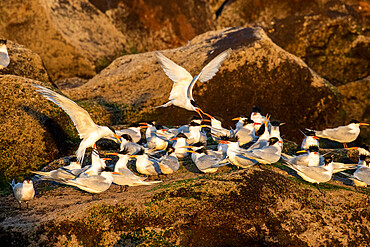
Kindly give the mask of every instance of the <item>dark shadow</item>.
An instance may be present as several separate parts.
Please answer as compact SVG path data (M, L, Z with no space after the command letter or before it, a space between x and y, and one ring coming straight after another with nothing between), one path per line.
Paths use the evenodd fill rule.
M60 155L64 155L68 154L71 150L73 150L77 148L77 144L74 144L72 139L56 121L46 115L27 106L23 106L23 110L29 115L31 116L39 122L46 130L49 133L52 140L56 145L60 154ZM47 139L47 135L43 138ZM48 147L48 145L45 146Z

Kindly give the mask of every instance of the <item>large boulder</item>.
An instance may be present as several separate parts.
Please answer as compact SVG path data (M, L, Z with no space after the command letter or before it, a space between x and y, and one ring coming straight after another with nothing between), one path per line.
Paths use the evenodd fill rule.
M369 13L370 5L364 1L358 0L310 0L306 1L288 0L245 1L241 0L229 1L215 1L210 2L212 11L216 12L223 2L227 2L216 23L217 28L223 28L231 26L262 26L270 38L278 45L289 52L301 58L314 70L320 75L335 85L339 85L358 80L369 75L370 68L369 31Z
M231 119L242 114L249 114L252 107L257 105L262 108L264 114L269 113L275 118L287 123L283 130L285 137L296 140L302 137L298 130L308 126L317 128L340 122L338 113L341 107L339 101L340 95L336 88L309 68L302 60L282 49L271 41L261 28L231 28L223 30L210 32L197 36L185 46L176 49L162 51L163 54L195 75L213 58L221 52L229 48L234 49L230 57L226 59L216 76L211 80L203 84L199 82L195 85L193 92L195 100L205 112L224 118L226 127L232 124ZM117 59L99 74L82 86L63 91L74 99L92 99L103 102L134 107L140 119L135 118L132 114L127 114L127 121L147 120L151 118L167 125L175 125L184 124L193 113L174 107L163 109L151 108L166 102L173 84L156 61L153 51L143 54L123 56Z
M370 67L370 31L368 23L369 19L367 14L361 11L361 6L353 5L338 1L328 3L319 11L312 15L290 16L281 20L277 20L274 24L268 31L269 35L274 42L286 50L302 58L312 69L335 85L340 85L364 78L369 75Z
M0 8L1 14L0 21L0 32L3 37L13 40L33 50L41 56L50 75L53 80L61 78L76 76L85 77L91 77L96 74L96 67L107 65L107 60L111 59L115 56L119 55L124 49L125 38L114 26L103 13L102 13L87 0L75 1L70 0L64 1L53 0L49 1L37 0L17 0L15 1L0 1Z
M349 83L338 87L339 91L343 96L343 103L346 114L345 117L345 121L348 122L354 119L363 122L370 123L370 75L368 77L361 80ZM361 129L360 139L359 142L365 142L370 143L370 127L365 127Z
M3 75L10 74L28 78L44 82L49 82L50 79L44 66L42 60L39 55L31 50L24 47L24 46L8 40L7 44L8 52L10 59L10 63L7 67L0 70L0 74Z
M202 0L195 1L191 0L174 1L170 0L148 0L144 1L140 0L117 0L113 1L109 0L89 0L93 4L106 14L120 31L124 34L128 42L128 52L134 53L146 51L165 49L177 47L185 44L197 35L213 29L215 27L208 1Z
M35 90L31 83L47 86L47 84L34 80L12 75L0 75L0 110L1 114L0 123L0 182L9 181L15 177L22 178L33 170L37 170L43 165L67 153L72 153L76 145L73 138L77 138L75 129L67 114L65 114L61 108L42 97Z

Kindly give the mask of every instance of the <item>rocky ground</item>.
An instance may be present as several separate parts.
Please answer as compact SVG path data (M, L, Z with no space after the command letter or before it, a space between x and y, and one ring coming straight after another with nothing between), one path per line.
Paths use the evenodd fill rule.
M119 193L119 188L116 184L93 200L91 195L68 186L53 185L48 182L37 182L37 195L30 203L29 209L19 209L12 195L4 195L0 197L1 241L9 246L33 246L37 245L56 246L247 246L273 245L278 246L346 246L351 245L366 246L370 240L369 192L356 192L348 180L340 176L335 176L331 182L320 186L322 193L314 186L294 177L294 173L280 164L272 166L256 166L250 169L240 170L227 166L220 169L216 174L208 175L201 174L189 160L185 160L179 171L170 179L166 179L159 185L136 187L130 187L128 192Z
M47 246L169 246L173 245L188 246L365 246L369 241L369 194L354 191L350 181L338 176L323 187L324 195L314 187L295 178L281 165L255 167L249 170L236 170L232 167L225 167L215 175L207 176L199 173L188 160L173 179L156 186L131 188L127 193L118 193L118 186L113 186L97 200L92 201L90 195L70 187L53 185L46 182L37 184L37 194L29 210L19 210L10 192L8 184L13 177L20 181L30 176L32 170L46 169L59 164L59 158L73 154L79 143L78 133L67 115L58 107L36 93L31 83L39 84L66 95L88 111L96 124L118 127L123 124L153 120L165 125L174 126L187 123L192 113L176 107L157 109L152 108L166 102L172 85L154 57L154 51L158 50L195 76L216 55L229 48L233 50L213 79L202 84L198 82L194 88L194 98L203 110L223 120L224 127L235 127L231 119L240 115L249 115L252 106L260 106L263 112L287 124L280 129L284 139L300 143L302 136L299 130L305 128L322 129L346 124L353 119L370 123L369 38L370 3L362 0L225 0L169 1L147 0L77 0L16 0L12 1L0 1L0 38L8 39L8 49L11 62L7 68L0 70L0 228L0 240L10 246L40 245ZM362 128L359 138L349 145L369 144L370 128Z

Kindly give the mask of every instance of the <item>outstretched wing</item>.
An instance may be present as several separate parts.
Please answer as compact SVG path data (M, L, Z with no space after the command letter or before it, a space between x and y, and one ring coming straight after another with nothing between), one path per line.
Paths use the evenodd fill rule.
M223 52L210 61L194 79L192 80L187 92L187 95L189 99L193 99L192 92L194 85L198 78L200 82L204 82L209 80L215 76L219 69L222 63L227 57L230 53L232 49L230 47L229 49Z
M51 90L36 84L33 85L39 93L47 99L53 102L63 109L70 117L76 127L79 134L80 138L84 138L84 137L89 135L89 134L97 129L97 125L93 121L90 116L88 112L79 106L74 102L66 97L63 96Z
M170 95L169 100L175 99L184 100L186 99L186 94L190 84L193 79L193 78L189 72L182 67L176 64L166 57L160 53L159 52L155 52L156 57L161 66L166 74L174 83Z

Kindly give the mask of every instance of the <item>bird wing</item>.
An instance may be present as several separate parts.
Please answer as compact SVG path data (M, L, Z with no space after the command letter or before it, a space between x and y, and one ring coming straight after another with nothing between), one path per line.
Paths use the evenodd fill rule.
M337 141L352 139L351 137L355 136L355 133L351 132L351 128L350 128L347 126L339 126L339 127L331 129L326 129L322 131L317 131L316 134L319 137L327 138L333 140L339 140Z
M60 107L67 113L73 122L76 127L79 134L80 138L84 138L97 129L97 125L93 121L90 116L88 112L79 106L74 102L66 97L63 96L51 90L36 84L32 84L42 96L58 105Z
M160 53L159 52L155 52L156 57L162 68L168 77L174 82L170 95L169 100L176 99L181 99L185 101L188 88L191 83L193 79L193 78L189 72L182 67L176 64L172 61Z
M270 146L267 147L260 149L255 149L253 150L249 153L245 155L246 157L253 158L253 157L258 159L255 159L260 162L262 162L261 159L270 163L274 163L278 161L280 159L280 155L277 149L276 147Z
M231 51L232 49L230 48L220 54L210 61L202 70L191 82L187 90L187 96L189 99L193 99L192 92L194 85L198 78L200 82L204 82L209 80L215 76L219 69L222 63L227 57Z
M196 165L198 168L198 169L202 171L211 168L217 168L225 165L227 163L221 164L219 164L220 159L219 161L215 156L211 155L204 155L199 157L196 163Z
M75 179L66 181L65 184L76 186L80 188L81 189L89 189L97 191L103 191L107 189L108 186L108 189L110 185L106 178L100 175L95 175L91 176L85 177L80 177Z

